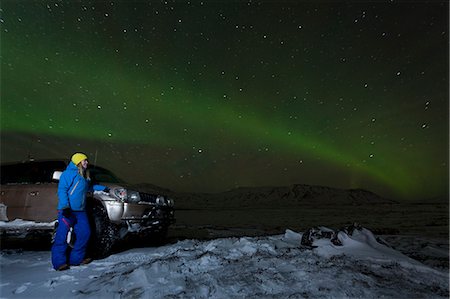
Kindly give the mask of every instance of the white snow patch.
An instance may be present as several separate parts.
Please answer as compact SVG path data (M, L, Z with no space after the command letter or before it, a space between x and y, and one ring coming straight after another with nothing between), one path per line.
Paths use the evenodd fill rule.
M1 271L0 298L64 298L78 296L89 298L254 298L318 297L349 298L357 297L366 298L448 298L449 284L449 274L426 266L378 242L370 231L363 229L350 236L341 232L338 237L344 246L336 246L326 239L316 240L314 250L307 249L299 244L302 234L287 229L285 234L265 237L226 238L207 241L189 240L180 241L175 244L152 248L142 248L125 251L81 267L75 267L63 272L53 271L50 262L50 251L22 252L2 251L0 255Z
M52 222L41 222L29 221L20 219L16 219L12 221L0 221L0 229L9 229L7 230L14 229L24 229L49 228L53 228L56 222L56 220Z

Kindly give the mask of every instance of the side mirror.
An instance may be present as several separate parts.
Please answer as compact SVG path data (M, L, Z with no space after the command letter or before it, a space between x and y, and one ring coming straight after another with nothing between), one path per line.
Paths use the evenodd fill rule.
M59 181L62 173L61 171L55 171L53 174L52 179L58 181Z

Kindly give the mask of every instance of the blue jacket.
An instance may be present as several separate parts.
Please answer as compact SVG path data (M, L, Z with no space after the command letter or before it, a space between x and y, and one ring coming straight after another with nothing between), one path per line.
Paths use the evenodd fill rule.
M91 183L89 179L86 179L79 174L77 166L72 162L70 162L66 169L62 174L59 181L57 194L59 199L57 209L60 210L70 208L75 211L84 211L86 204L86 193L89 191L102 191L107 187L99 185L91 186Z

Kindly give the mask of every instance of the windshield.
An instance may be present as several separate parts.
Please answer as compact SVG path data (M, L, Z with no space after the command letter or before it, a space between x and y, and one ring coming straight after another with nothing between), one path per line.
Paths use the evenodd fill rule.
M116 183L124 183L124 181L118 178L110 171L100 167L95 166L91 168L89 168L89 170L90 176L93 182Z

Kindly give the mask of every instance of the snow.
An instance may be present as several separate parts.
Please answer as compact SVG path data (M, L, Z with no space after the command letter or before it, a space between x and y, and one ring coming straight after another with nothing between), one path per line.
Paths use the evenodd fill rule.
M285 234L260 237L221 238L205 241L190 239L159 247L137 248L114 254L102 260L95 260L91 264L75 267L63 272L54 271L50 265L50 251L32 251L2 250L0 257L1 267L0 298L61 298L74 297L97 298L284 298L315 298L319 297L336 298L448 298L449 284L449 271L430 267L378 242L374 235L364 228L349 235L341 231L338 236L343 246L333 245L329 239L319 239L314 241L312 249L300 245L302 233L286 230Z
M20 219L16 219L12 221L0 221L0 229L10 230L17 229L28 229L26 230L35 229L53 229L56 222L56 220L52 222L39 222L29 221Z

